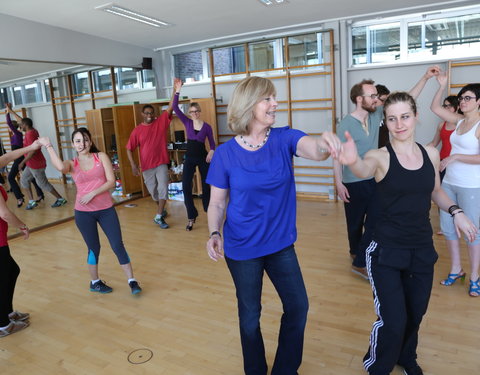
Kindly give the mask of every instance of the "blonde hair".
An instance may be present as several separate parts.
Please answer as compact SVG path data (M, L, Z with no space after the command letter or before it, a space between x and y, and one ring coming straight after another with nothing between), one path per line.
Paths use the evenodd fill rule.
M227 117L228 126L236 135L244 135L248 134L248 125L253 121L254 115L254 107L260 102L262 98L273 95L274 97L276 95L276 91L272 82L265 78L254 76L243 79L238 85L237 85L232 95L231 101L228 106Z

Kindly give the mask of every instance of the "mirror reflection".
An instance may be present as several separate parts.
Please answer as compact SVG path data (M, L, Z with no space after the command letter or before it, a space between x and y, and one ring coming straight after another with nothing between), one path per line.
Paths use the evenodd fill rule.
M0 129L1 153L9 152L25 140L25 131L14 114L10 114L10 127L7 121L6 108L9 102L13 110L20 118L27 117L31 119L33 127L43 137L49 137L56 150L64 160L73 159L76 155L71 143L71 135L74 129L80 127L91 128L86 113L96 108L106 108L118 103L119 96L126 101L133 100L139 91L127 94L121 91L143 89L141 94L152 100L156 98L152 72L144 72L131 68L109 68L70 64L4 60L0 58ZM66 221L73 217L76 189L69 175L65 178L53 167L47 153L43 151L47 164L44 174L59 195L48 193L31 184L32 195L20 183L20 174L11 173L15 166L11 163L0 170L0 181L8 192L7 206L32 229L39 229ZM116 183L115 189L111 191L113 201L120 204L139 195L134 193L141 190L129 191L121 184L129 170L120 164L114 136L113 135L108 150L100 149L108 154L112 161L115 173ZM9 228L9 236L19 234L17 228ZM66 200L66 204L58 204L58 196ZM20 190L14 186L20 186Z

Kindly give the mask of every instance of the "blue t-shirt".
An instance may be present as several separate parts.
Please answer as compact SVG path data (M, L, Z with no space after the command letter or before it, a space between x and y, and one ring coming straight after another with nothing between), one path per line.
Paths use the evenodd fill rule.
M277 252L293 244L297 239L296 222L296 194L292 158L296 153L297 143L306 133L286 127L272 129L268 140L263 147L255 151L248 151L241 147L234 138L217 148L211 163L207 179L207 183L219 188L229 190L229 198L223 231L225 256L235 260L243 260L256 258Z

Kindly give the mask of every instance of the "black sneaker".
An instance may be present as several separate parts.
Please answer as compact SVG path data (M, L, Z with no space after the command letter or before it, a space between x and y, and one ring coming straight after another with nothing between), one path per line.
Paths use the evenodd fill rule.
M164 209L161 214L162 217L165 218L168 216L168 213L166 209Z
M415 366L408 367L404 367L404 374L407 375L423 375L423 372L421 368L418 364L413 365Z
M94 292L98 292L103 294L112 292L113 290L112 288L107 285L101 280L99 280L94 284L90 283L90 291Z
M143 290L142 289L139 285L137 281L132 281L128 283L131 289L131 293L134 295L139 293Z

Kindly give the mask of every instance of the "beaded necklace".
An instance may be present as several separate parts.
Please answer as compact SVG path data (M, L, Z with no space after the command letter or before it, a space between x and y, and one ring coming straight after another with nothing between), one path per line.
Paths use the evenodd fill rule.
M244 139L242 135L240 135L240 139L242 140L245 145L253 149L257 149L262 147L263 146L264 146L267 141L268 140L271 129L272 128L268 128L264 139L261 143L257 145L253 145L248 142Z

